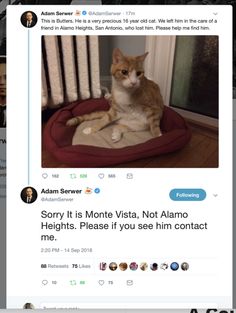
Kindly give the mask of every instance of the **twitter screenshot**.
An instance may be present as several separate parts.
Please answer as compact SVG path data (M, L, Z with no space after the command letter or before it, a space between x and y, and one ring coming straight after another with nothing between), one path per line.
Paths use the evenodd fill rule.
M7 71L8 107L7 132L7 308L12 309L144 309L231 308L233 302L232 275L232 195L232 7L228 5L196 6L130 6L43 5L31 6L7 6L7 66L0 64L3 73L1 94L4 98L4 77ZM5 169L5 160L1 158L1 164Z

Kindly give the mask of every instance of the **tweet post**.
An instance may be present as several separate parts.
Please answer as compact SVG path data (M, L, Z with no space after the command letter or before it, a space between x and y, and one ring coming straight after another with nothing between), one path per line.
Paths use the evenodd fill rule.
M157 6L122 6L29 6L9 6L7 10L8 88L9 114L7 132L8 143L7 212L7 308L37 308L100 308L146 309L232 307L232 56L232 8L228 6Z

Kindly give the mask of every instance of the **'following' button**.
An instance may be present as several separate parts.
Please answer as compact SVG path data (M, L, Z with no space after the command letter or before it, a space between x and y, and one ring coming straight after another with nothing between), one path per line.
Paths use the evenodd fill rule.
M180 189L172 189L169 194L170 198L174 201L201 201L205 199L206 198L206 194L205 190L201 189L189 189L184 188Z

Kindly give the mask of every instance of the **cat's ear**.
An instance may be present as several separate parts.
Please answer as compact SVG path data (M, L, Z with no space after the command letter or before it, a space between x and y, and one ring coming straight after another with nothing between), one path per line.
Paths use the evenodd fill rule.
M146 52L146 53L140 56L138 56L135 58L139 61L144 62L145 59L149 52Z
M113 64L117 64L122 62L124 58L124 56L119 48L115 48L113 51Z

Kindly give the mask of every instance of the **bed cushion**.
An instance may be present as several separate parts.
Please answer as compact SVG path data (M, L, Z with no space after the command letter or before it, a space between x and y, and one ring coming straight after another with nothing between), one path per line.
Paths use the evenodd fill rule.
M100 132L88 135L81 134L85 124L83 123L78 127L70 127L66 126L66 121L74 116L86 114L94 111L105 110L109 110L109 105L107 101L103 99L93 99L82 101L78 101L70 104L58 110L49 120L44 128L43 139L43 144L46 150L63 163L73 167L109 167L126 162L167 153L178 150L185 146L191 137L191 133L184 119L172 109L168 107L164 108L163 116L161 122L161 128L163 135L157 138L152 137L149 131L137 132L130 132L125 134L123 139L117 143L113 143L110 139L111 127Z

